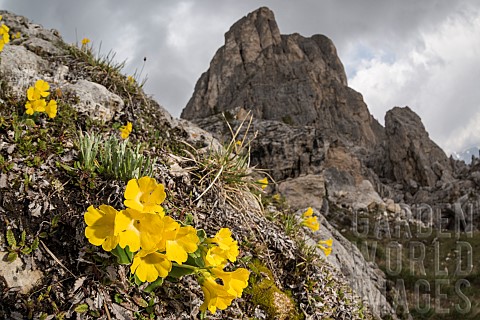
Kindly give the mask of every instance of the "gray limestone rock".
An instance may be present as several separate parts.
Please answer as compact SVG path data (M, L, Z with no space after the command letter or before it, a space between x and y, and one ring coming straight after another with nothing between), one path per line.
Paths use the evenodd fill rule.
M80 80L73 84L69 84L63 87L64 91L73 93L78 99L77 103L73 105L78 111L89 115L92 119L104 121L108 121L112 120L115 114L121 112L124 107L124 102L119 96L111 92L103 86L97 83L85 80Z
M365 260L364 256L357 246L349 241L328 222L320 213L316 213L321 223L320 230L310 236L314 239L306 243L313 246L320 240L333 239L332 252L325 260L341 272L346 278L350 285L366 304L370 306L373 313L378 319L382 319L387 315L393 317L390 319L397 319L390 304L386 298L386 285L385 275L374 262ZM323 255L319 249L319 254Z
M291 208L295 210L303 208L307 205L311 207L320 209L323 205L324 199L326 195L325 182L323 176L319 175L304 175L306 176L301 176L294 179L290 179L279 183L278 188L280 194L286 198Z
M348 87L345 72L332 41L323 35L315 35L307 39L299 34L281 35L272 12L267 8L261 8L236 22L225 35L225 44L217 52L211 62L209 70L202 75L197 83L192 97L180 117L194 121L224 112L236 115L239 108L251 110L255 119L273 120L296 126L312 126L320 131L331 140L340 139L370 146L376 144L377 138L371 127L374 120L369 113L361 95Z
M401 108L396 107L386 113L385 120L385 128L387 140L387 149L388 159L393 170L393 175L396 181L406 185L410 185L415 182L422 186L427 186L434 187L439 180L450 181L452 169L449 160L442 149L431 140L419 116L408 107Z

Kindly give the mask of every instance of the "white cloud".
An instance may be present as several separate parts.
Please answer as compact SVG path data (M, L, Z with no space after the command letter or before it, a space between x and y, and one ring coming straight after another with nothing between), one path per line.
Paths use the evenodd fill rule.
M386 111L394 106L409 106L420 115L433 140L440 144L448 153L480 143L480 130L474 130L475 119L480 119L480 91L477 86L480 79L480 36L480 14L478 10L454 12L437 25L418 30L418 37L404 44L396 44L401 48L394 61L384 61L382 52L374 52L373 58L361 60L355 74L349 81L350 85L363 94L366 102L374 116L382 121Z

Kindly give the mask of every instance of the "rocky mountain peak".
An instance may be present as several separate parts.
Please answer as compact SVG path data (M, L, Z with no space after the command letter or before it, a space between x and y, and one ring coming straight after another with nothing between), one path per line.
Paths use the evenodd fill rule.
M376 138L371 128L372 120L367 108L360 94L347 87L347 80L345 72L332 41L324 35L317 35L307 38L298 34L281 35L273 14L268 8L262 7L236 22L225 35L225 43L217 52L210 63L210 67L199 79L192 97L180 117L195 121L225 112L234 117L243 110L251 110L254 117L260 119L280 121L289 125L300 126L311 125L325 133L330 141L346 135L352 140L361 144L370 144L375 142Z
M244 17L235 23L225 35L225 45L233 44L233 46L240 46L240 53L245 62L253 62L263 50L275 45L279 45L281 42L281 38L280 31L274 17L274 13L266 7L262 7Z

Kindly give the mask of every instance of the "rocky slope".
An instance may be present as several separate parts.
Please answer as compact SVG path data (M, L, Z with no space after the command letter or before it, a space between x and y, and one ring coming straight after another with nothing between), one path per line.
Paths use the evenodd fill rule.
M192 96L182 113L183 118L191 120L220 139L230 139L230 129L227 123L242 134L247 133L244 120L253 117L248 133L253 140L251 144L251 159L253 164L267 169L277 183L276 190L286 197L292 207L299 208L310 205L322 211L329 220L345 219L344 227L349 227L355 211L372 211L398 220L407 219L402 205L423 203L439 209L447 226L452 224L451 208L444 203L455 203L478 194L478 163L469 166L449 158L430 138L419 117L408 107L395 107L386 114L384 128L371 116L361 94L348 87L345 72L332 41L323 35L317 35L307 38L297 34L281 35L273 13L264 6L236 22L225 35L225 44L216 52L207 71L199 78ZM362 274L362 284L346 267L342 271L354 289L367 300L377 313L385 303L385 297L377 291L379 285L371 279L381 280L385 277L376 266L360 259L357 265L366 272ZM351 257L339 255L337 266L351 264ZM328 210L332 208L348 209L349 214L339 214L338 210ZM340 236L334 235L338 243L343 243ZM474 215L478 219L480 213L476 207Z
M372 318L371 313L351 289L346 278L333 267L325 263L320 250L305 247L304 242L320 236L298 226L294 233L286 231L285 224L292 226L293 211L269 203L268 211L263 210L254 194L262 191L254 181L259 178L248 174L240 179L242 183L253 188L241 188L222 178L221 171L209 180L208 171L217 155L219 144L206 132L187 121L173 119L159 104L145 95L138 84L120 73L121 68L106 57L95 57L88 46L79 47L64 43L56 30L47 30L23 17L4 11L0 12L13 35L19 33L20 37L6 45L0 55L0 200L0 318L14 319L35 318L129 319L136 318L189 319L200 317L199 307L205 298L197 282L188 276L178 281L166 281L151 293L145 291L146 285L136 286L127 266L117 264L113 256L90 244L85 237L84 213L90 205L109 204L121 209L126 181L100 170L97 162L88 170L80 156L79 135L94 132L103 137L116 136L120 125L132 121L134 129L129 138L129 146L141 146L140 152L147 157L157 157L152 176L166 187L167 199L163 205L166 212L174 218L203 229L211 236L220 228L229 227L239 244L241 253L235 265L251 269L250 285L233 305L208 317L212 319L268 318L291 319L306 317L317 319L351 319ZM58 101L58 114L53 120L42 114L25 115L26 90L40 78L50 84L51 97Z

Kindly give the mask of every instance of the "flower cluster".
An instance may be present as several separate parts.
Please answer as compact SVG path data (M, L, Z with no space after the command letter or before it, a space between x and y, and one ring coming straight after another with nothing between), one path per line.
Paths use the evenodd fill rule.
M249 270L239 268L231 272L223 271L229 261L234 263L239 253L237 241L233 240L229 228L223 228L212 238L207 238L204 231L182 223L165 214L162 204L166 197L164 186L157 183L155 179L148 177L143 177L139 179L132 179L127 184L124 196L126 209L119 211L108 205L101 205L97 208L90 206L84 216L86 224L85 235L91 244L102 247L106 251L117 252L122 249L126 255L130 254L127 264L131 261L130 271L141 282L155 282L168 276L179 277L189 274L195 274L202 288L206 300L199 308L203 311L210 310L213 314L217 309L224 309L230 305L233 299L241 296L243 289L248 286Z
M301 224L307 227L313 231L318 231L320 227L317 217L313 215L313 210L310 206L302 215L302 220ZM327 240L320 240L317 244L316 248L317 247L322 250L327 257L331 254L333 241L331 238Z
M0 26L0 52L3 51L4 45L10 42L9 27L2 23ZM1 21L2 17L0 14L0 19Z
M44 112L51 118L55 118L57 111L57 104L56 100L52 99L47 103L45 99L50 95L49 91L50 87L48 83L42 80L37 80L34 86L28 88L27 93L27 98L28 100L25 105L26 110L26 114L32 115L36 112Z

